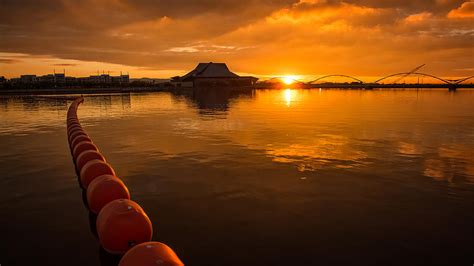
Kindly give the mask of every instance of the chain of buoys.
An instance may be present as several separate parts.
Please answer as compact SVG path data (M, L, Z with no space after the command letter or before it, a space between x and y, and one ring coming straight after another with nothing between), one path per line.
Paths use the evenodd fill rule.
M85 190L88 207L91 213L97 214L96 225L97 234L102 248L109 253L123 255L118 266L149 266L153 265L172 266L184 265L173 250L163 243L152 241L153 230L151 221L140 205L130 199L130 193L123 181L117 176L114 170L82 127L77 116L77 109L84 100L81 96L72 102L67 113L67 128L68 140L76 170L78 174L81 187Z

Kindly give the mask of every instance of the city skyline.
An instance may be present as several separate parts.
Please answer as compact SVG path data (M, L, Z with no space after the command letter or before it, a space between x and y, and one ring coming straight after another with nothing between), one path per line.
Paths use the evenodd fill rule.
M135 77L166 78L183 74L198 62L228 62L238 74L266 77L290 75L310 76L334 73L345 73L362 77L377 77L400 71L405 71L423 63L427 64L427 72L448 77L465 77L473 74L474 1L459 0L449 1L444 0L390 1L355 0L341 1L332 0L268 1L208 1L201 3L190 1L123 1L115 0L93 1L35 1L33 11L30 1L6 1L2 2L0 16L2 41L0 45L0 75L10 78L27 73L42 75L64 68L72 76L87 76L99 70L109 70L116 75L119 71L130 72Z

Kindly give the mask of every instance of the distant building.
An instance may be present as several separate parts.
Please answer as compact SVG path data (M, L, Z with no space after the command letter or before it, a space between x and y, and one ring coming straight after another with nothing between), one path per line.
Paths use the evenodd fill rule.
M66 78L65 73L55 73L54 76L54 82L57 83L64 83L66 82Z
M112 76L112 83L128 83L130 82L130 78L128 74L124 75L122 74L119 76Z
M68 84L76 83L77 81L78 80L74 77L67 77L66 75L65 79L65 83Z
M130 81L129 74L125 75L115 76L111 76L108 74L103 74L99 75L94 75L87 77L85 77L77 78L77 82L81 83L102 84L118 84L129 83Z
M10 82L15 83L55 83L72 85L83 84L119 84L130 83L130 78L128 74L124 75L116 76L111 76L108 74L96 75L85 77L78 78L66 76L65 73L54 73L40 76L32 75L22 75L18 78L14 78L10 79ZM6 82L5 78L1 76L0 82Z
M45 75L38 77L38 81L42 83L54 83L55 81L55 75L53 74L47 74L49 75Z
M95 75L89 76L89 77L84 79L85 82L88 83L108 83L109 81L109 77L111 77L107 74L104 74L100 75Z
M151 78L133 78L135 79L131 79L130 82L138 83L149 84L158 84L167 82L171 81L169 79L165 79Z
M34 83L38 80L37 79L36 75L21 75L20 78L19 82L24 83Z
M231 87L254 86L258 78L247 76L240 76L230 71L225 63L215 63L211 62L209 63L199 63L197 67L193 70L187 74L181 77L174 77L171 82L178 87Z
M6 82L6 78L4 76L0 76L0 83L5 83Z

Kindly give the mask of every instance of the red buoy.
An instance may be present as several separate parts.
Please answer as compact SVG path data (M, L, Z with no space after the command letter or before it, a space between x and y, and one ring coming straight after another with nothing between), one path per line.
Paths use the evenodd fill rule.
M120 261L118 266L149 266L153 265L166 266L182 266L184 265L173 250L165 244L158 242L147 242L137 245L132 248L124 255Z
M73 132L79 130L83 130L82 126L78 125L75 125L67 129L68 136L69 135L73 133Z
M83 131L83 128L79 125L75 125L67 129L67 131L68 135L69 135L76 131Z
M72 125L68 127L67 126L67 131L68 135L72 133L75 130L77 129L75 128L83 130L82 126L79 124L74 124Z
M89 136L82 130L77 130L79 131L75 131L70 134L68 138L69 142L70 142L76 137L80 135Z
M77 124L80 125L80 122L77 120L76 119L72 120L68 119L67 122L67 126L68 128L72 126Z
M100 160L95 159L88 162L82 167L80 174L80 179L82 187L87 189L87 188L92 181L93 180L97 177L103 175L114 175L115 177L115 173L112 167L107 163Z
M67 126L70 127L76 124L80 125L79 121L77 121L79 120L74 118L72 119L68 119L67 122Z
M130 199L130 195L128 190L125 185L118 177L110 175L103 175L94 179L89 185L87 189L87 198L89 209L94 213L99 213L102 208L107 204L112 201L118 199Z
M76 168L79 173L81 173L80 172L86 163L92 160L96 160L96 159L101 161L106 162L105 158L102 155L102 154L95 150L86 150L79 154L79 155L76 159Z
M74 123L74 124L67 126L67 132L69 136L70 132L76 128L82 129L82 126L80 124Z
M82 135L80 135L76 137L71 141L70 146L72 150L73 150L75 146L79 143L83 141L87 141L92 142L92 141L88 136Z
M122 254L128 251L131 247L151 240L153 231L151 221L141 207L136 203L130 200L124 199L119 199L111 202L104 206L98 215L96 223L97 231L101 245L107 252L115 254Z
M67 123L67 124L74 123L78 123L79 121L78 117L70 117L66 119Z
M73 158L76 160L81 153L88 150L93 150L98 151L98 148L92 142L88 141L81 141L83 142L79 142L73 149Z

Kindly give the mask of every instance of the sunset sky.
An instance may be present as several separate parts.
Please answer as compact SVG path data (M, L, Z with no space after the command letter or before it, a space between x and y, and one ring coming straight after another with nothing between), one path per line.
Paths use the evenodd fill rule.
M474 0L295 0L201 0L28 0L0 0L0 76L13 77L24 73L43 74L66 69L67 75L78 76L90 75L103 70L116 74L120 71L130 72L133 78L144 77L167 78L174 75L180 75L195 67L198 62L226 62L234 72L265 77L288 75L314 76L325 74L347 74L362 77L372 77L410 70L421 64L426 64L423 72L448 77L461 77L474 75Z

